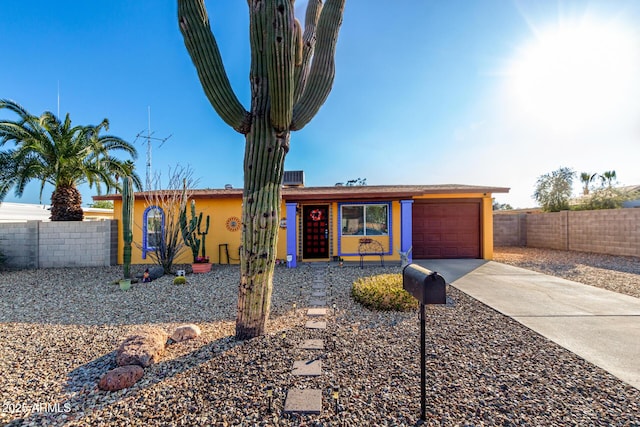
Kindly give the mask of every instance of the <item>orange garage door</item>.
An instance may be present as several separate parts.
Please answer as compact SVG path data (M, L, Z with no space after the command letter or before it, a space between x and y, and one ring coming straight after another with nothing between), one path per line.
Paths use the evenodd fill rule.
M424 201L416 200L413 205L413 257L418 259L441 258L480 258L480 200L450 201Z

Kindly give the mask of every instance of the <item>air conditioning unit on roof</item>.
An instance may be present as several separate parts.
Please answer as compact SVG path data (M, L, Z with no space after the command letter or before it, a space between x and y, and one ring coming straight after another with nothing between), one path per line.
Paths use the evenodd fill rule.
M283 187L304 187L304 171L285 171L283 179Z

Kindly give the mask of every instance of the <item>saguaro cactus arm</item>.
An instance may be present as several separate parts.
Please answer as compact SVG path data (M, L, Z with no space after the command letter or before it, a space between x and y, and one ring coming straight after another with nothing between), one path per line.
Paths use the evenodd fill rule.
M302 37L303 46L302 55L302 60L300 64L296 66L295 75L295 86L294 101L297 102L301 96L304 90L309 71L309 63L313 55L316 41L316 32L317 24L322 8L322 0L309 0L306 11L304 33Z
M327 98L331 90L335 74L335 63L334 59L339 30L341 26L345 0L327 0L321 11L317 28L317 38L311 66L302 96L294 106L292 122L290 127L293 131L302 129L313 118Z
M295 25L294 8L291 0L272 0L267 3L267 38L266 42L268 51L266 57L267 61L268 85L271 104L270 117L271 123L275 130L280 132L288 129L291 121L293 107L295 54L296 46L294 42L295 34Z
M206 95L215 110L226 123L240 133L245 134L250 130L251 117L250 113L246 111L236 96L227 77L217 43L211 30L207 13L202 0L179 0L178 5L178 12L179 24L186 47L196 68L200 80Z

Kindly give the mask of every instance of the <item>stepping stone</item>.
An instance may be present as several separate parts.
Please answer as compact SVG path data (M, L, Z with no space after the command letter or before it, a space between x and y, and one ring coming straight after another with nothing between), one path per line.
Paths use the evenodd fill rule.
M311 320L306 322L305 327L305 328L310 329L326 329L327 323L324 321L319 321Z
M301 361L294 361L292 373L293 375L304 376L317 376L321 375L322 371L322 364L321 360L305 360Z
M327 313L327 308L311 308L307 310L307 315L310 316L325 316Z
M326 290L326 286L323 284L314 284L313 286L312 284L312 289L315 290Z
M320 339L312 339L310 340L306 340L302 342L299 346L299 348L309 350L324 350L324 341Z
M313 414L319 415L321 413L322 405L322 390L318 389L292 389L287 391L287 397L285 401L284 412L286 413Z
M317 290L319 291L312 292L311 296L314 297L326 297L327 293L324 291Z
M324 299L311 299L310 301L310 305L313 306L319 306L321 307L326 306L326 300Z

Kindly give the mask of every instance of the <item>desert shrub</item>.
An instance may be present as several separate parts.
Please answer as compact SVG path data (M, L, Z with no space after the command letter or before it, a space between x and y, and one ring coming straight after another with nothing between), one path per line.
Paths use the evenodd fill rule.
M403 289L402 278L402 274L384 274L364 278L360 278L353 283L352 290L352 297L358 302L364 306L372 310L397 311L408 311L417 307L419 302Z
M173 283L173 284L177 285L181 285L186 284L186 278L183 276L178 276L174 278Z

